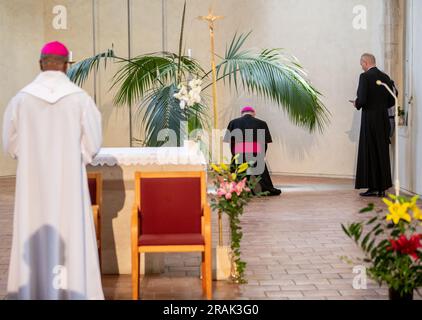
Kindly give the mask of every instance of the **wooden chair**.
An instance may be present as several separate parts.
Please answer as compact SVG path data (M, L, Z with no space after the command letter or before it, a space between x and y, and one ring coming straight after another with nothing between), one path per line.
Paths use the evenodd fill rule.
M102 264L101 255L101 220L102 198L102 177L101 173L93 172L88 173L88 182L91 201L94 221L96 234L97 243L99 259L100 269Z
M135 202L133 208L131 226L132 260L132 274L133 300L139 299L139 277L140 253L177 252L202 252L202 257L201 269L202 273L202 288L207 299L212 299L212 272L211 213L206 197L206 172L136 172L135 177Z

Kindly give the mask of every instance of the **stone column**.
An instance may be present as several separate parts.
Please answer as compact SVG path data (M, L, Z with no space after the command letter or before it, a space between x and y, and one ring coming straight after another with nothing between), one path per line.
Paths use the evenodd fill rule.
M399 106L404 106L404 96L405 84L404 80L405 66L405 28L406 0L384 0L384 59L384 70L394 81L399 93ZM391 168L393 177L396 176L395 165L396 167L394 153L397 147L398 149L397 142L393 137L392 142L392 147L390 150ZM393 183L394 185L395 178L393 178ZM399 128L394 129L399 131Z
M385 72L389 74L394 81L399 91L399 103L403 106L404 82L405 52L405 24L406 0L384 0L385 19L384 30L384 59L385 63L384 68Z

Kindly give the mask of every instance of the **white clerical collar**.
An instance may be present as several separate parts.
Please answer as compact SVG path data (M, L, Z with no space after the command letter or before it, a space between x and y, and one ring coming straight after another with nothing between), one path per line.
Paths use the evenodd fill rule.
M21 92L25 92L50 103L55 103L64 97L71 94L83 92L83 90L70 81L66 74L60 71L46 71L40 73L33 82L21 90Z

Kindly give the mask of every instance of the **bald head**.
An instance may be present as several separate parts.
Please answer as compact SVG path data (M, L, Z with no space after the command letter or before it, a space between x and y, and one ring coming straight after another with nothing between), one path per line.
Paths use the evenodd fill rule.
M369 53L364 53L361 57L360 63L362 68L365 72L372 68L376 66L376 59L374 55Z
M65 73L67 72L68 61L68 57L56 55L46 55L42 54L40 60L40 69L43 71L61 71Z

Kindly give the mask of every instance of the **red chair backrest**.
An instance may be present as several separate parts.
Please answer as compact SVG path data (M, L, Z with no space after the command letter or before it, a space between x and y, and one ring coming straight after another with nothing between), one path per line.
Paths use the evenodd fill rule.
M141 204L140 208L141 214L141 234L169 234L192 233L201 233L201 218L202 214L201 201L201 179L199 178L141 178L140 187L141 185Z
M97 182L95 178L88 178L89 194L90 192L91 204L94 205L98 205L97 200Z

